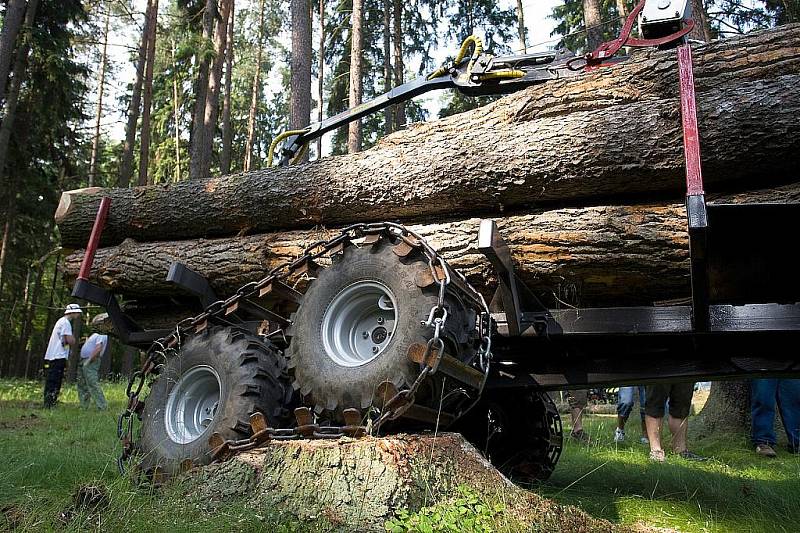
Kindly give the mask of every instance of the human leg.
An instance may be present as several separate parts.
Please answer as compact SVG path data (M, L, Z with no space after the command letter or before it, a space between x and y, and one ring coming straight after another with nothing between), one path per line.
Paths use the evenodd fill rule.
M568 402L570 407L570 411L572 423L572 429L571 436L580 440L588 440L583 430L582 423L582 416L588 402L588 390L584 389L582 390L572 390L568 392Z
M623 442L625 439L625 425L629 417L633 407L634 399L634 393L635 387L621 387L619 390L619 394L617 406L617 426L615 430L614 437L614 442Z
M663 462L664 458L664 454L661 443L661 430L663 421L665 401L669 393L669 385L660 384L648 386L646 391L647 399L645 407L645 415L646 432L649 442L651 451L650 456L653 460Z
M94 402L98 409L103 410L107 409L107 403L99 383L99 378L100 358L84 366L85 370L85 376L88 389Z
M47 408L53 407L57 401L60 389L62 383L66 359L56 359L48 362L48 372L45 385L44 396L44 406Z
M780 379L777 388L777 404L781 417L783 425L787 435L789 452L794 453L800 453L800 379Z
M87 384L85 373L85 366L86 360L82 359L79 363L76 375L76 383L79 401L81 409L87 409L90 405L90 400L91 396Z
M776 442L776 438L773 425L774 421L778 384L779 380L775 379L753 379L751 383L751 439L753 444L757 446L763 444L774 446Z

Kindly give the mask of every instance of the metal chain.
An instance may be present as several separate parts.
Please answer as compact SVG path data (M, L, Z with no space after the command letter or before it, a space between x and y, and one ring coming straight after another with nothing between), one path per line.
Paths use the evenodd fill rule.
M118 467L123 473L125 463L137 449L133 437L133 414L140 418L145 403L139 397L148 377L157 374L169 355L176 353L184 336L202 331L206 328L210 319L222 314L243 299L249 298L274 282L284 280L302 270L307 270L314 261L353 240L377 233L379 238L392 236L413 247L421 249L427 257L433 279L438 285L438 300L422 324L433 329L433 335L427 344L423 360L427 362L434 351L440 358L444 353L444 342L440 336L448 318L445 297L448 287L452 286L471 302L473 307L479 310L477 329L481 340L478 355L481 372L487 373L491 354L491 320L485 299L466 279L460 272L451 269L447 263L419 234L398 223L382 222L354 224L343 229L332 239L316 241L306 248L301 256L278 265L259 281L246 283L226 299L214 302L198 315L187 318L178 323L171 334L152 342L142 368L131 376L126 389L128 404L117 420L117 435L124 447L118 461ZM254 433L250 438L234 441L217 442L216 455L221 456L228 452L250 449L267 440L284 440L300 438L338 438L342 436L359 436L367 433L367 427L353 424L341 427L306 424L290 429L278 429L266 427L266 423L259 422L253 426ZM415 392L436 365L423 365L422 369L411 387L400 391L387 401L376 421L371 426L371 433L376 433L384 422L397 418L413 404ZM460 283L452 283L454 275ZM441 270L441 277L437 269L437 265Z

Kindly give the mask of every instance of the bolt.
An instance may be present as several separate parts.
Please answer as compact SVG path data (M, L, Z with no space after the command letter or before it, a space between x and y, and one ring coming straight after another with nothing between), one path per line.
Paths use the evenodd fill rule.
M377 319L378 324L383 324L384 322L384 318L381 316L380 315Z
M378 352L379 348L377 346L373 346L372 348L372 352L376 354Z
M369 333L366 331L365 330L362 334L362 338L366 339L369 338Z

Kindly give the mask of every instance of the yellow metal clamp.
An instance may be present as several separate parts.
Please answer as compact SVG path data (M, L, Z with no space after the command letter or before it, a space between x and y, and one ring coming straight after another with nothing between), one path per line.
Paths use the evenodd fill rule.
M274 138L269 148L267 163L267 167L272 167L274 152L279 142L293 135L299 135L307 132L304 128L303 130L293 130L282 132ZM303 147L293 159L291 163L294 163L304 155L308 145L304 144Z

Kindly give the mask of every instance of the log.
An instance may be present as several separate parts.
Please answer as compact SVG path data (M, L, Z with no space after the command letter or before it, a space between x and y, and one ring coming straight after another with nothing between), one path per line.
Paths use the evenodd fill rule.
M213 464L190 472L181 479L181 487L187 499L204 512L215 512L231 502L245 502L252 509L279 509L302 523L303 530L370 531L385 531L384 523L402 509L412 513L424 507L438 504L440 508L453 504L453 500L463 496L463 487L467 487L482 502L492 506L495 523L511 531L624 531L629 529L589 516L577 508L560 505L517 487L490 465L476 449L458 434L444 433L437 437L430 435L398 435L380 438L272 442L265 447L237 455L225 462Z
M129 189L82 190L65 192L55 215L65 248L77 248L86 244L101 195L111 196L113 203L102 246L117 244L128 238L145 241L221 236L386 219L429 222L446 217L517 212L547 203L568 206L598 204L597 198L621 198L684 190L683 160L675 50L640 52L628 61L569 80L560 80L511 94L486 107L433 122L419 124L384 138L377 146L364 152L329 158L289 168L276 168L232 176ZM704 173L709 190L732 191L766 186L797 176L800 137L800 25L791 25L695 48L695 70Z
M520 276L531 288L538 289L551 306L556 297L573 305L649 304L656 300L684 297L690 294L688 271L688 241L684 206L679 203L649 204L640 205L604 206L547 210L532 214L497 218L500 233L510 245ZM266 271L300 254L308 244L333 235L333 231L318 229L264 234L230 238L140 243L128 239L119 246L98 249L90 278L100 285L127 296L151 298L175 293L175 288L164 280L172 261L180 261L207 277L221 296L227 295L243 284L263 277ZM445 223L411 226L437 249L477 287L489 296L494 286L494 279L489 265L476 248L479 219L472 218ZM741 203L760 201L790 202L800 200L800 182L779 188L718 197L718 201ZM82 251L69 255L64 262L65 275L74 279L83 256Z

